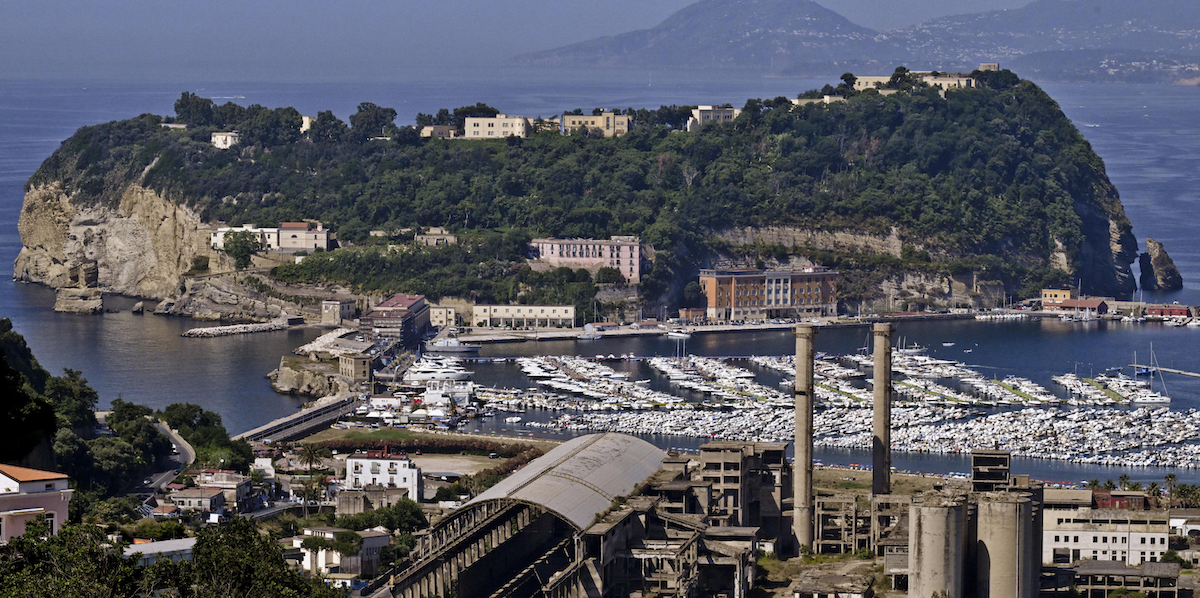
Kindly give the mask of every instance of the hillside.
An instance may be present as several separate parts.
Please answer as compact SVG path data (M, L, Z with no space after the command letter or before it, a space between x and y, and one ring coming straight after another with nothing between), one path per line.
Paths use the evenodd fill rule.
M1136 4L1115 0L1039 0L1019 9L943 17L911 27L878 33L855 25L837 14L806 0L703 0L677 12L655 28L587 41L516 58L518 63L544 65L600 65L686 69L737 68L794 75L835 75L847 69L867 74L884 74L899 62L915 69L971 71L980 62L1001 62L1047 78L1132 81L1171 81L1200 76L1200 13L1191 0L1154 0Z
M518 58L517 62L533 65L569 65L706 68L747 68L755 70L774 70L799 62L829 62L862 60L870 57L875 31L855 25L843 17L809 0L702 0L679 11L654 28L584 42Z
M1119 296L1135 290L1129 266L1136 257L1136 241L1102 161L1042 89L1010 75L989 79L1000 88L952 91L943 98L929 87L882 97L873 91L831 104L794 105L786 99L749 100L737 120L689 134L676 129L680 107L635 110L636 128L619 138L549 132L495 141L420 139L411 128L397 128L391 141L368 140L361 130L378 131L374 106L365 103L349 128L327 112L303 135L293 109L250 108L235 123L198 122L185 131L163 129L154 115L82 128L46 161L30 180L20 225L24 247L15 267L15 277L62 286L76 283L44 274L49 271L98 271L97 287L110 288L140 265L114 261L138 217L157 230L170 223L185 238L204 238L192 222L266 223L313 218L332 226L348 249L310 256L302 265L277 268L276 275L288 280L346 284L365 292L402 291L489 301L567 301L587 306L596 293L591 281L569 272L533 273L524 264L525 241L537 236L606 238L611 235L638 235L649 248L641 292L645 301L675 304L698 268L715 263L765 264L822 263L843 270L842 295L849 302L884 296L884 287L903 290L900 296L933 306L980 299L978 282L993 281L1011 293L1082 278L1085 292ZM420 226L445 226L465 240L459 245L403 253L386 250L405 239L370 237L367 230L397 231ZM220 124L241 129L244 143L224 152L211 147L209 135ZM191 256L161 250L161 235L144 253L190 262Z

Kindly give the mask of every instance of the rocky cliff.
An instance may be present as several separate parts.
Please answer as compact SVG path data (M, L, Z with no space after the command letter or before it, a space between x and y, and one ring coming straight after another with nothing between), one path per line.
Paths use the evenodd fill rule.
M1183 286L1182 278L1173 261L1166 252L1162 243L1152 238L1146 239L1147 251L1139 256L1139 263L1141 272L1140 280L1143 290L1180 290Z
M278 369L274 370L267 375L273 389L279 393L309 395L317 398L343 393L348 393L350 389L345 380L339 377L335 366L322 362L298 363L293 357L283 356Z
M207 232L201 231L200 217L187 207L166 200L153 191L137 185L126 185L115 203L76 202L57 181L53 181L28 189L17 227L24 245L14 264L14 279L43 283L54 288L90 288L118 294L163 299L178 294L181 276L190 269L194 257L207 254L213 264L218 263L222 256L214 254L209 245Z

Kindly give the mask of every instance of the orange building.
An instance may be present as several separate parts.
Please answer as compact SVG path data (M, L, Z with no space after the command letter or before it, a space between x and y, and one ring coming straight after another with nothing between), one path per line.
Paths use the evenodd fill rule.
M836 314L836 297L837 271L818 266L794 271L769 271L754 269L704 269L700 271L699 282L706 297L706 313L709 320L730 321Z

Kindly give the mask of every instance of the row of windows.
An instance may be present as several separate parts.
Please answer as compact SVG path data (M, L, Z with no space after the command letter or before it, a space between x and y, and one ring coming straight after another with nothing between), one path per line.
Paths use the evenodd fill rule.
M1054 535L1054 542L1080 542L1080 536L1058 535ZM1092 543L1110 543L1110 537L1093 535L1092 538ZM1149 539L1149 545L1162 544L1166 544L1166 538L1161 539L1152 536ZM1119 536L1120 544L1126 544L1128 539L1126 536ZM1140 544L1147 544L1147 537L1140 537ZM1118 536L1112 536L1111 543L1118 543Z

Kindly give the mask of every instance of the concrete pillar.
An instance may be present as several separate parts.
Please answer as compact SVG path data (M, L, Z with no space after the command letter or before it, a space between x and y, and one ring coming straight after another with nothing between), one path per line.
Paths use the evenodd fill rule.
M814 516L812 479L814 396L814 350L813 341L816 331L812 325L798 325L795 331L796 340L795 421L794 450L794 501L793 528L798 546L812 547L814 543Z
M873 424L872 445L873 461L872 492L877 495L891 493L890 477L891 459L890 451L891 397L892 348L891 344L893 325L889 323L875 323L872 329L874 337L874 353L873 376L874 387L873 404Z
M965 567L966 506L963 497L933 494L916 498L910 507L909 558L909 595L914 597L943 596L947 598L960 598L964 597Z

